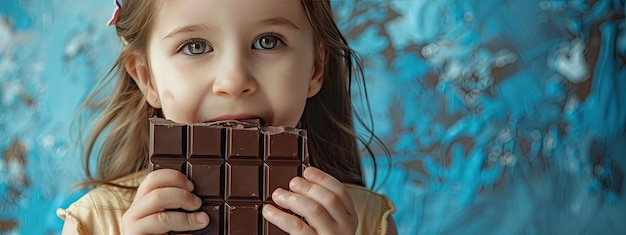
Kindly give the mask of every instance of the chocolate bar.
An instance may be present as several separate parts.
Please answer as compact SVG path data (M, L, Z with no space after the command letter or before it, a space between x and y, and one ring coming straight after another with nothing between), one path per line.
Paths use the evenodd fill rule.
M274 190L280 187L288 190L289 181L296 176L302 176L304 168L309 166L306 130L287 127L261 127L259 120L223 121L187 125L160 118L150 118L150 171L165 168L178 170L187 176L195 185L193 192L203 200L202 210L210 216L210 224L203 230L181 232L183 233L227 235L228 234L287 234L274 225L265 220L261 213L264 204L274 204L271 195Z

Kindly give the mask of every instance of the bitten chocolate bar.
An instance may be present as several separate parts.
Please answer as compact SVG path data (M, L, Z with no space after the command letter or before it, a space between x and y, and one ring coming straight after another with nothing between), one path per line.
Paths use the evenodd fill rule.
M218 235L239 234L287 234L265 220L261 213L264 204L274 204L270 195L277 187L288 189L288 183L294 176L301 176L305 167L309 165L306 130L287 127L261 127L258 120L232 121L220 121L187 125L160 118L150 118L150 142L149 149L151 170L166 168L178 170L183 173L195 184L194 193L203 200L202 210L210 216L210 222L207 228L191 232L195 234L214 234Z

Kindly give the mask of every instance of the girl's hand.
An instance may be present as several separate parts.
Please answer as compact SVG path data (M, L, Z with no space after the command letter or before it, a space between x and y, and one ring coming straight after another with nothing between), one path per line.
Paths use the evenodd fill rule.
M123 214L122 221L122 233L128 235L163 234L172 231L189 231L201 229L207 226L209 221L208 215L204 212L186 212L166 210L167 209L177 209L181 208L188 211L194 211L201 207L201 200L195 195L191 193L194 187L193 183L186 178L183 174L175 170L167 169L161 169L149 173L139 187L130 208Z
M358 224L358 220L353 202L344 185L332 176L314 167L307 167L304 172L304 178L296 177L290 181L289 186L292 192L280 188L275 190L272 195L274 202L281 207L288 209L305 218L307 223L295 216L268 204L264 206L262 211L263 215L267 220L286 232L293 234L355 234Z

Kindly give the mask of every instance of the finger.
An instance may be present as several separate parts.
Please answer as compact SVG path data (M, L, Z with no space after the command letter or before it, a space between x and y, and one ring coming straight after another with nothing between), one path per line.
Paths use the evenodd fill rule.
M304 234L314 234L315 231L301 219L291 214L281 210L275 207L270 204L263 205L262 214L266 220L275 225L283 231L293 235Z
M287 191L281 188L278 188L273 192L272 197L275 203L279 206L290 210L306 219L310 226L314 228L318 232L323 234L327 233L336 232L327 230L328 229L337 228L337 223L331 216L323 205L312 199L304 195L297 193Z
M201 207L202 202L200 198L190 192L179 188L170 187L166 188L160 188L152 191L145 195L140 199L136 201L132 207L126 212L131 218L139 219L155 213L163 212L167 209L176 209L181 208L188 211L196 210Z
M323 206L326 211L336 223L341 224L349 224L353 222L353 216L349 213L341 199L338 195L324 187L306 180L299 177L294 177L289 184L290 189L294 192L305 196L308 198L313 200Z
M176 211L162 211L164 212L155 213L140 219L134 226L137 231L141 231L145 234L162 234L167 233L170 231L190 231L203 229L209 224L209 216L204 212L200 212L188 213Z
M192 191L194 187L193 183L187 179L185 175L178 171L170 169L160 169L149 173L140 185L137 191L135 198L142 198L146 194L154 190L159 188L170 187L174 187L189 190L187 191Z
M318 184L322 186L335 194L339 196L348 214L353 215L357 214L351 197L344 185L334 177L314 167L307 167L303 173L304 178L313 183Z

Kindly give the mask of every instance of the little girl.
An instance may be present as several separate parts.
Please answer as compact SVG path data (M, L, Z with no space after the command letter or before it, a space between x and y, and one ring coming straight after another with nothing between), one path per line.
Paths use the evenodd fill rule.
M258 118L264 125L299 127L308 131L310 156L313 167L306 168L302 177L292 178L288 189L276 189L271 196L278 206L291 210L305 220L269 205L262 208L264 218L289 234L397 234L391 215L395 209L389 199L363 187L349 92L352 79L362 79L360 66L334 21L329 1L265 1L125 0L118 8L112 21L124 45L123 49L112 70L116 70L114 94L106 94L106 82L101 83L86 101L83 107L101 115L93 127L85 153L86 173L91 180L81 184L98 186L66 209L59 209L57 215L65 220L62 234L163 234L172 231L188 231L201 229L212 223L205 212L183 212L174 208L196 211L201 205L200 199L192 193L194 185L179 171L162 169L148 173L148 117L157 116L188 124L220 120ZM92 153L98 156L97 176L92 176L89 172Z

